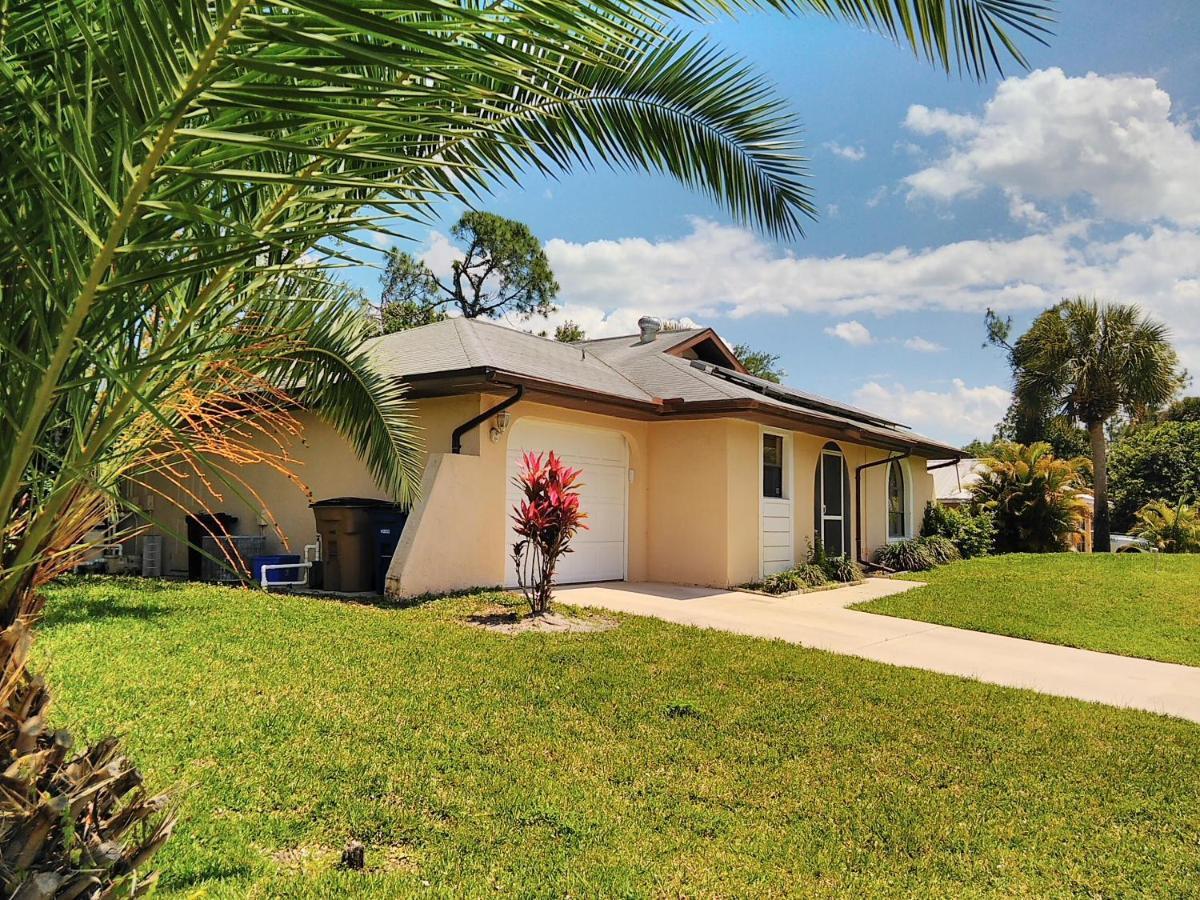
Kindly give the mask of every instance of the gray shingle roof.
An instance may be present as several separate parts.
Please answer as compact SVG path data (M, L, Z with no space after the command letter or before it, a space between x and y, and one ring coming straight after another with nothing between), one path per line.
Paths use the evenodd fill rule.
M369 342L368 352L383 372L400 377L485 367L624 398L652 402L654 398L582 345L572 345L518 331L489 322L456 317L434 324L383 336Z
M383 372L400 378L484 368L625 399L652 403L675 400L691 403L748 400L786 412L801 412L807 417L893 440L912 441L943 447L947 446L878 416L835 401L708 366L664 352L706 330L694 329L661 333L655 341L641 344L638 334L566 344L484 321L453 318L441 322L376 338L368 343L368 351Z

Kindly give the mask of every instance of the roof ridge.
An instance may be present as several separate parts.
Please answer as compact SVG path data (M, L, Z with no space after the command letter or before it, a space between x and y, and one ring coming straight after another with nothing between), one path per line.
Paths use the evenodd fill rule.
M714 330L709 326L697 326L693 328L674 330L660 330L657 335L654 341L646 343L654 343L660 338L670 335L677 335L689 333L696 333L710 330ZM587 339L577 343L584 344L589 344L620 340L624 340L641 337L640 331L634 333L630 333L597 338Z
M484 343L473 333L473 324L476 320L462 316L452 318L455 323L454 329L466 356L471 360L478 360L481 365L492 365L492 355Z
M658 398L628 377L625 373L598 355L587 353L583 342L577 343L568 343L534 334L494 322L475 319L468 320L464 317L457 317L464 322L486 325L502 330L519 338L529 338L548 343L564 350L572 350L580 354L580 362L594 362L615 375L627 384L638 394L653 399ZM478 335L474 333L471 327L464 330L469 332L472 344L481 348L481 354L489 365L496 365L490 352ZM457 329L461 340L464 329Z

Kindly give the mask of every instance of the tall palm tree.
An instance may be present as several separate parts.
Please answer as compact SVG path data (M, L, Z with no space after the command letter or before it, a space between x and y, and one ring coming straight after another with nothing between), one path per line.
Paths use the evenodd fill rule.
M1084 425L1089 435L1094 482L1093 552L1110 551L1110 517L1107 495L1107 423L1122 410L1136 419L1168 402L1183 385L1183 377L1166 326L1143 315L1135 304L1104 304L1080 296L1062 302L1039 315L1026 333L1011 345L1007 343L1008 323L1001 323L989 312L990 338L1007 349L1014 375L1014 392L1017 403L1039 416L1059 414Z
M1085 458L1061 459L1054 456L1051 446L1043 441L1030 445L1002 442L993 447L992 455L983 459L980 479L971 488L974 501L994 513L996 522L996 547L1002 552L1051 552L1065 549L1071 533L1078 531L1087 507L1081 496L1087 463Z
M139 871L170 829L159 799L141 794L139 775L108 741L80 753L45 726L46 688L24 665L44 585L89 550L83 536L107 517L118 540L145 526L153 514L132 504L122 487L153 472L245 496L235 463L254 461L293 471L287 452L255 438L298 427L294 407L312 407L345 434L382 486L401 500L412 496L415 453L402 391L375 372L360 350L361 324L324 264L348 259L368 228L394 234L442 197L468 201L532 167L551 173L594 163L664 172L722 202L736 217L777 236L794 236L814 210L792 119L766 83L735 59L665 23L753 5L821 14L881 32L945 68L983 78L1006 58L1024 64L1014 37L1042 38L1049 4L1035 0L614 0L591 4L551 0L365 2L358 0L8 0L0 5L0 181L0 365L0 746L7 767L0 799L0 884L23 897L78 896L146 889Z

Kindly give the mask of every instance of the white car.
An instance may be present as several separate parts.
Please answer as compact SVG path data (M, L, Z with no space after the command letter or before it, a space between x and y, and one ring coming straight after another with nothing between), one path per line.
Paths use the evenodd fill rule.
M1144 539L1129 534L1110 534L1110 550L1114 553L1134 553L1157 552L1157 548Z

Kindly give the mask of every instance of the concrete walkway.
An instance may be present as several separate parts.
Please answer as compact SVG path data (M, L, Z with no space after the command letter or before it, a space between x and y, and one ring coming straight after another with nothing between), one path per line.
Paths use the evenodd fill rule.
M872 578L860 585L802 595L778 598L743 592L661 584L609 583L562 587L555 596L566 603L659 618L671 622L787 641L810 647L901 666L914 667L1073 698L1162 713L1200 722L1200 668L1083 650L851 610L846 606L919 587L919 583Z

